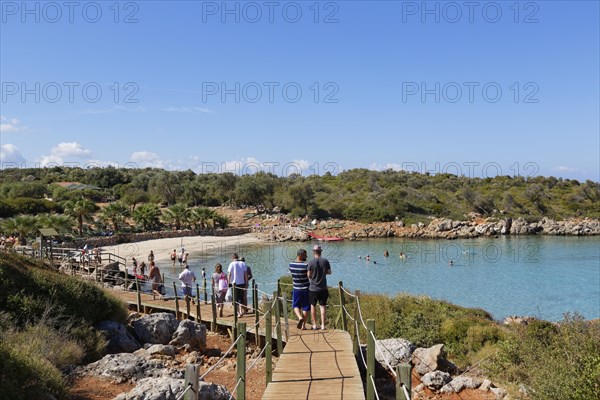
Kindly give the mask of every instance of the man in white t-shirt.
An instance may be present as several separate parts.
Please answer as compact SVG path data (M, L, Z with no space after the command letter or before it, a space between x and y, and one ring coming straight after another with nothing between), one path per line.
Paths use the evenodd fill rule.
M243 299L246 295L245 291L247 286L248 281L247 268L244 262L240 261L237 253L232 254L232 261L229 265L228 270L228 276L229 282L233 285L233 289L235 293L236 302L241 305L240 310L238 317L242 317L246 311L247 313L247 307L243 305Z
M196 276L194 272L189 269L189 265L186 264L184 269L179 276L179 280L181 281L182 285L182 290L184 294L185 298L186 304L192 299L192 304L196 304L192 296L192 290L193 284L196 280Z

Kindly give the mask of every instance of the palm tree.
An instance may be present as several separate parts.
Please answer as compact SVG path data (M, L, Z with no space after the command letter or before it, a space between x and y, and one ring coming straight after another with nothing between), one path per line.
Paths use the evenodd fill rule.
M177 203L166 209L164 212L163 218L166 223L173 223L176 230L180 230L182 225L186 223L189 220L190 212L189 208L183 204Z
M200 230L204 229L209 226L210 226L209 222L213 219L216 214L213 210L205 207L199 207L193 209L191 213L190 220L194 226L196 230Z
M36 231L38 228L38 220L34 216L28 215L21 215L5 220L2 225L5 232L9 234L17 234L20 244L26 244L26 238Z
M67 233L71 231L73 224L73 220L70 216L62 214L42 214L37 216L39 227L44 228L51 228L55 229L58 233Z
M159 225L161 212L157 205L153 204L146 203L139 206L134 210L132 216L136 224L140 225L146 231Z
M215 213L215 215L213 218L213 222L215 226L216 227L220 227L218 228L224 229L228 227L231 221L231 218L227 216L221 214Z
M101 212L100 219L105 223L111 224L115 233L119 231L122 224L125 223L125 219L129 214L129 210L127 206L120 202L116 202L109 204L103 208Z
M66 214L76 219L77 220L79 235L81 236L83 233L83 224L84 220L89 219L92 214L96 209L96 205L91 201L82 197L78 199L71 199L64 203L63 207Z

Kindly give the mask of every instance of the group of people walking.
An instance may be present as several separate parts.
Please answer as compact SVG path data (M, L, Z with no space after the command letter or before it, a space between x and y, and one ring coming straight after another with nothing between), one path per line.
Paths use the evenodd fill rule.
M316 244L312 249L313 258L307 262L307 251L303 249L298 249L296 259L288 265L293 280L292 307L298 319L297 329L326 330L327 299L328 301L327 276L332 273L329 261L322 256L322 247ZM211 276L211 284L215 294L215 300L220 317L223 317L223 310L226 297L230 289L235 300L238 304L238 317L242 317L248 310L248 289L252 274L251 269L246 263L244 258L239 258L238 254L234 253L226 271L220 263L216 263L214 272ZM169 255L174 267L176 259L185 269L178 275L186 302L196 303L192 295L192 289L197 278L195 273L189 268L188 259L189 254L182 249L178 254L175 250ZM138 276L138 271L142 277L151 281L154 295L164 296L162 275L154 260L155 254L151 251L147 258L150 268L149 276L145 275L145 263L138 264L136 258L132 257L134 275ZM317 324L317 306L320 311L320 324ZM308 327L309 313L313 324Z

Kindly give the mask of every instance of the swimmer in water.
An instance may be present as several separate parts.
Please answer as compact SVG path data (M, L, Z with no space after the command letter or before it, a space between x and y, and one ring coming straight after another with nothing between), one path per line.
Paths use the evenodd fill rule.
M368 255L364 258L368 261L370 261L370 255Z
M453 266L454 264L452 260L449 261L449 266Z
M384 257L389 257L389 253L386 249L384 252Z

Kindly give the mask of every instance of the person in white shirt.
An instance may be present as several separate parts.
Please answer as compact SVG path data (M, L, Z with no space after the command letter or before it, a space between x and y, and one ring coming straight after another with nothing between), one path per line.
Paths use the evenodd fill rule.
M192 296L192 290L193 284L196 280L196 276L194 272L190 270L188 265L186 264L184 269L181 273L178 278L182 284L182 290L185 297L186 304L191 300L194 305L195 301Z
M232 261L229 265L228 270L228 280L233 286L235 293L236 302L240 304L240 310L238 313L238 317L242 317L247 310L247 307L243 305L243 299L246 295L245 292L247 287L248 281L247 269L245 263L239 260L238 254L234 253L232 256Z

